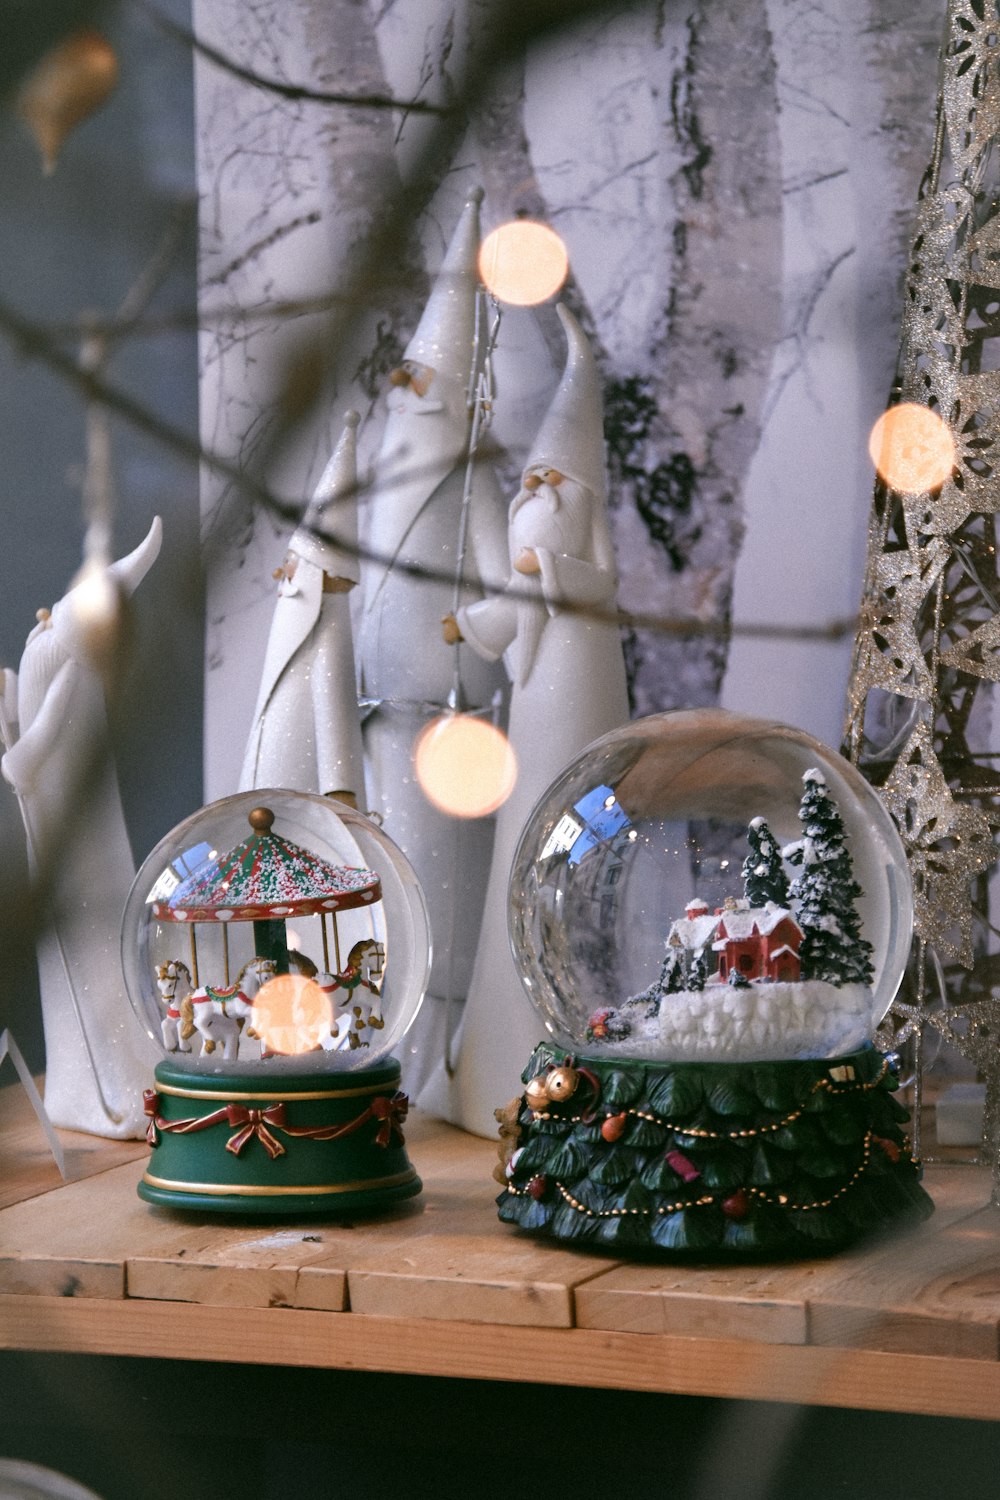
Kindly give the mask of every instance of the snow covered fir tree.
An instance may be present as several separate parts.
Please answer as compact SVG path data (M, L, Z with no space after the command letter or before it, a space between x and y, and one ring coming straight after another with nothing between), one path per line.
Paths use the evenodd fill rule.
M569 1055L550 1043L538 1047L523 1076L525 1094L497 1113L501 1125L500 1218L554 1237L686 1256L807 1254L836 1249L901 1219L920 1219L932 1212L902 1128L909 1116L892 1095L898 1083L893 1064L870 1045L873 967L857 904L863 893L855 878L841 814L819 770L807 770L799 813L801 837L783 847L761 816L749 822L741 892L713 911L696 894L670 923L659 973L645 990L592 1014L586 1032L587 1055Z
M783 850L784 859L801 872L790 888L802 933L800 956L803 979L826 981L835 985L870 984L872 980L871 946L862 936L856 901L863 894L854 877L842 818L820 772L812 769L805 774L805 790L799 812L804 837Z

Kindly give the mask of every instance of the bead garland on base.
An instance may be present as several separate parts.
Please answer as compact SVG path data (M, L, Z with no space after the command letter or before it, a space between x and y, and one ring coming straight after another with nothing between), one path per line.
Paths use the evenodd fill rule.
M695 1259L812 1255L836 1251L869 1234L926 1218L934 1210L901 1127L910 1117L891 1092L899 1085L893 1062L869 1045L846 1057L758 1063L610 1063L591 1056L576 1058L543 1043L522 1075L526 1093L497 1112L501 1136L499 1216L503 1221L555 1238Z

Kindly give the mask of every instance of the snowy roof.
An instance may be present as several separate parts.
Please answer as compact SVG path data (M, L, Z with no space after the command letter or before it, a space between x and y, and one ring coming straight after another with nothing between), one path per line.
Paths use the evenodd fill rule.
M689 949L701 949L713 939L721 918L713 913L697 917L676 919L672 924L667 941L668 946Z
M744 939L750 937L755 929L762 935L768 935L786 918L792 922L798 932L798 924L790 911L769 901L763 908L752 908L723 911L720 920L722 934L729 939Z

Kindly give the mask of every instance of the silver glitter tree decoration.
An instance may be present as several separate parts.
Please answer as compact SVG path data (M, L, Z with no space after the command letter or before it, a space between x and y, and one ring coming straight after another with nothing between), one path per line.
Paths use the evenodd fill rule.
M998 854L993 835L1000 824L1000 754L990 748L996 743L1000 673L1000 593L996 552L1000 490L1000 0L949 0L944 38L933 153L921 187L906 280L899 360L892 401L927 407L944 421L954 441L954 467L939 487L919 493L876 480L861 614L848 695L845 752L881 790L905 842L915 889L917 938L905 988L886 1021L886 1037L895 1046L913 1038L915 1147L918 1153L923 1080L930 1039L941 1036L964 1051L988 1081L983 1150L994 1170L994 1202L1000 1205L1000 1015L997 891L991 871Z

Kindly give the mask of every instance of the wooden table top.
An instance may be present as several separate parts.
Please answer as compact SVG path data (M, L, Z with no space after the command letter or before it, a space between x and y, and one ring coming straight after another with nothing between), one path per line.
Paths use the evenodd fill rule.
M1000 1211L989 1206L990 1175L979 1167L928 1167L924 1181L938 1208L929 1223L880 1244L835 1257L777 1265L705 1266L636 1263L529 1238L495 1218L494 1145L411 1112L407 1148L425 1186L422 1195L377 1218L334 1221L213 1220L149 1207L135 1195L147 1147L63 1132L70 1181L62 1183L20 1087L0 1089L0 1348L286 1364L710 1395L996 1419L1000 1416Z

